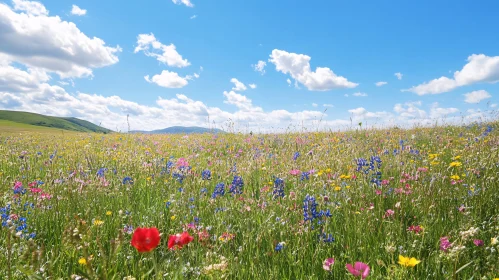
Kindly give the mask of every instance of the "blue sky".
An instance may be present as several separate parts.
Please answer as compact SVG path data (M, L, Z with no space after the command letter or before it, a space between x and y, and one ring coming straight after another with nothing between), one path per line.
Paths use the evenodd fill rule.
M229 118L244 127L283 127L304 122L313 127L321 116L327 129L349 124L351 118L369 123L396 124L431 123L434 119L464 116L471 120L483 117L496 106L499 75L499 42L495 17L499 2L494 1L435 1L315 1L275 0L271 1L187 0L140 1L49 1L35 2L17 0L4 2L0 14L7 27L0 30L0 64L6 77L22 76L29 80L30 86L19 89L19 79L0 79L0 109L25 110L54 115L74 115L112 128L123 129L125 114L130 114L134 128L157 129L172 125L206 125L207 116L221 124ZM175 53L163 54L152 42L163 47L175 45ZM233 90L232 78L244 83L246 90ZM259 60L266 63L264 74L254 69ZM35 28L38 21L50 26L50 32ZM141 34L150 40L141 47L139 41ZM179 74L174 77L161 75L162 71ZM20 22L32 27L19 30ZM26 50L18 51L19 46L26 46ZM74 23L74 28L63 27ZM377 82L387 82L380 87ZM401 80L394 74L401 73ZM449 79L433 81L442 77Z

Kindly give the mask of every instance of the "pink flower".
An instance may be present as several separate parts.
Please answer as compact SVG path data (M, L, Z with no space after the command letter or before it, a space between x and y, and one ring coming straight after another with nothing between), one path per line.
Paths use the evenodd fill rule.
M419 225L415 225L417 226L412 225L406 230L411 231L415 233L418 234L424 229Z
M179 167L187 167L189 165L186 159L184 158L179 158L176 163L176 166Z
M334 258L327 258L323 263L323 269L327 271L330 271L331 270L331 266L333 265L335 261Z
M360 262L354 262L356 263L352 266L351 264L346 264L346 268L352 275L356 277L360 276L362 280L363 279L364 279L369 275L370 269L370 268L367 264Z
M376 195L381 195L382 194L382 190L377 189L376 192L375 190Z
M297 169L294 169L290 171L290 174L293 175L297 175L301 174L301 171Z
M33 193L37 193L42 192L42 189L40 188L32 188L29 190Z
M474 239L476 240L473 240L473 242L476 246L480 246L479 247L484 245L484 244L483 240L478 239Z
M441 237L440 240L440 250L446 252L447 252L448 249L452 247L452 243L448 240L448 237Z
M386 209L385 215L382 217L387 218L393 216L395 214L394 210L390 209L388 209L387 211Z

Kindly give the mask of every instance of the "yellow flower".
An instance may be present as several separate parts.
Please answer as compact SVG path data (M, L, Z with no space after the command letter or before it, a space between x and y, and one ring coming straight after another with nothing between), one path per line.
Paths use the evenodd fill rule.
M79 264L82 265L86 265L87 263L86 259L84 258L80 258L78 261Z
M319 176L321 176L323 173L323 171L320 171L316 174Z
M107 216L111 216L112 214L112 212L111 211L107 211L106 214Z
M495 236L494 238L491 238L491 245L495 245L498 244L498 240Z
M458 175L453 175L449 177L454 180L459 180L460 178L460 176Z
M337 186L333 189L336 191L340 191L341 189L341 187L339 186Z
M459 156L456 156L452 159L457 160L461 158L461 156L457 155Z
M105 222L101 220L96 219L98 220L94 220L93 224L96 226L100 226Z
M422 261L415 259L417 258L412 257L412 258L401 256L403 255L399 255L399 259L398 263L403 266L406 267L413 267L420 263Z
M431 160L430 165L437 165L440 163L437 161L432 161Z
M455 162L451 162L449 166L452 167L457 167L462 166L462 163L461 162L453 161Z
M325 171L327 172L325 173L329 173L333 171L332 170L331 168L327 168Z
M340 175L340 179L349 179L352 177L349 175Z
M169 218L173 221L176 219L176 216L174 215Z

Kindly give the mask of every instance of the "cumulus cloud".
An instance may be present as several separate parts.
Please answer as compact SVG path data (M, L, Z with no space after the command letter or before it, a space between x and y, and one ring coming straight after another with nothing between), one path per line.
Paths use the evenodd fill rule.
M183 4L184 5L188 7L194 7L194 3L193 5L190 0L172 0L173 3L179 5Z
M474 54L468 57L467 62L461 70L455 72L452 78L442 76L441 77L401 91L406 91L415 93L419 95L434 94L439 94L451 91L459 87L481 83L495 83L499 82L499 56L490 57L483 54Z
M400 117L407 118L414 118L423 119L427 118L427 112L419 108L422 104L420 100L416 102L407 102L403 104L399 103L395 104L394 108L393 109Z
M144 77L145 80L150 83L154 83L162 87L169 88L181 88L187 85L188 83L188 79L191 77L183 77L179 76L177 72L171 72L167 70L163 70L160 75L154 75L151 79L148 75Z
M481 101L492 97L487 91L483 90L476 90L478 91L474 91L464 94L466 103L478 103Z
M185 59L178 53L174 44L166 45L163 44L155 38L154 33L148 34L139 34L137 38L137 45L134 50L134 53L137 53L141 51L147 56L154 57L159 61L169 66L174 67L186 67L190 65L190 62L186 59Z
M434 102L430 110L430 115L429 113L430 118L435 119L443 118L456 113L460 111L456 108L441 108L437 102Z
M113 47L107 46L102 39L95 37L90 38L78 29L74 23L61 20L59 16L49 16L49 11L39 2L19 0L13 0L13 8L0 2L0 52L10 60L23 64L31 68L39 68L49 72L54 72L63 78L92 76L92 69L108 66L118 62L117 53L121 51L120 46Z
M249 84L249 86L252 90L253 89L257 88L257 85L255 84Z
M353 94L353 96L358 97L367 97L368 95L368 94L360 92L357 92Z
M326 91L334 89L349 88L355 88L358 84L349 81L344 77L336 75L330 68L324 67L317 67L315 71L312 71L310 64L311 57L303 54L292 53L282 50L274 49L270 56L269 62L273 63L276 67L276 70L285 74L289 74L296 82L304 85L308 90L315 91Z
M231 89L234 91L243 91L247 90L247 87L241 82L235 78L233 78L230 80L233 84L234 82L234 87Z
M82 9L76 5L72 5L72 7L71 14L75 15L80 16L86 15L87 11L86 9Z
M380 82L377 82L374 84L378 87L388 84L387 82L383 81L378 81Z
M265 72L266 62L261 60L259 60L256 64L252 65L251 65L254 70L261 73L262 75L266 73Z
M398 80L402 80L403 74L399 72L398 72L394 74L396 76Z

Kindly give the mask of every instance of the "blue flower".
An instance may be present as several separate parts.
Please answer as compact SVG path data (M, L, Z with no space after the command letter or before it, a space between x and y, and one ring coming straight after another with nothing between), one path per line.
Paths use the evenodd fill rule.
M230 188L229 192L233 194L242 194L242 189L244 185L244 181L243 181L242 177L238 176L234 176L232 183L230 186Z
M202 174L202 179L205 180L211 180L211 171L207 169L205 170L203 170L201 176Z
M122 182L123 185L129 184L131 185L133 184L133 180L132 178L127 176L127 177L124 178Z
M295 160L295 162L300 155L300 153L299 152L295 152L293 156L293 160Z
M273 198L283 197L285 196L284 189L285 185L284 181L280 178L276 178L274 182Z
M218 183L215 187L214 191L211 197L214 199L215 198L219 196L224 196L225 192L225 184L223 183Z
M276 245L275 250L277 252L281 251L284 247L285 243L284 242L280 242Z

